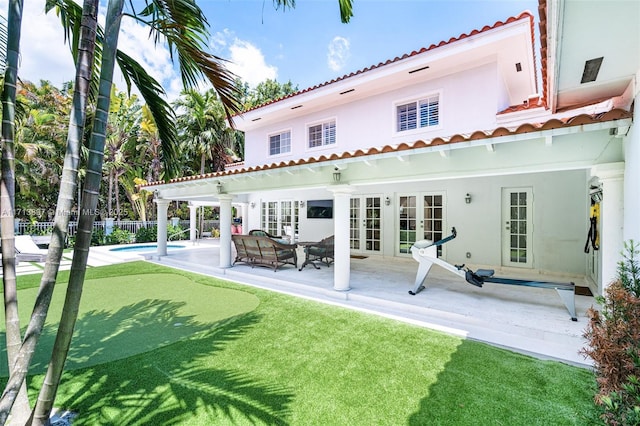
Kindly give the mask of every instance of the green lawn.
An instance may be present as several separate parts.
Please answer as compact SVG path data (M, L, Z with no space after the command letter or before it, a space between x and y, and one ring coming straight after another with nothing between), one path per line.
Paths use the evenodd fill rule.
M556 362L543 361L388 319L140 262L88 269L86 295L114 287L112 296L86 296L72 352L76 358L66 373L55 405L80 413L74 425L161 425L165 424L202 425L274 424L314 425L583 425L593 416L592 396L595 388L593 372ZM21 298L39 284L36 276L21 276L19 280ZM167 281L178 291L158 283ZM41 375L33 378L32 384L41 382ZM62 282L68 273L60 272ZM136 291L124 290L130 284Z

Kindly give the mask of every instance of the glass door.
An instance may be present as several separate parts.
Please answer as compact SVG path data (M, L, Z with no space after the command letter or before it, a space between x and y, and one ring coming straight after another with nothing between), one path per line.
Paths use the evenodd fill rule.
M502 243L503 248L502 253L503 266L510 266L531 268L533 266L532 239L532 214L533 194L531 188L503 188L502 200L503 220Z
M430 240L435 242L444 238L443 231L445 228L445 198L443 193L425 193L406 195L399 195L398 200L397 221L398 219L398 254L409 254L411 246L418 240ZM438 246L438 256L442 256L443 252L444 246Z
M350 203L350 246L352 251L376 253L382 251L382 196L363 196L361 197L352 197Z

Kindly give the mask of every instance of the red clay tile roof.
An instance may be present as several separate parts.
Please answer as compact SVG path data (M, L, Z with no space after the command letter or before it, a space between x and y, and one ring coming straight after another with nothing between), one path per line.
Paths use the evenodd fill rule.
M523 19L530 19L532 38L532 45L535 46L534 33L534 17L530 12L525 11L516 17L509 17L505 22L498 21L491 26L485 26L479 30L475 29L468 34L464 33L457 37L453 37L446 41L442 41L437 44L432 44L428 47L424 47L418 50L368 67L337 78L291 94L282 97L244 111L245 113L251 111L276 103L285 99L288 99L332 84L396 62L433 50L476 35L517 21ZM537 69L534 60L534 74Z
M542 123L527 123L511 130L504 127L500 127L491 131L477 131L468 135L455 134L448 138L434 138L430 142L419 140L412 143L402 143L396 146L388 145L378 148L371 148L365 151L360 149L352 152L345 152L328 156L322 155L317 158L313 157L285 162L275 163L249 167L245 167L202 175L190 176L172 179L168 182L153 182L142 186L147 187L161 185L167 183L177 183L219 177L239 175L258 171L271 170L287 167L321 163L350 158L356 158L385 153L409 151L430 146L448 145L452 144L512 135L522 134L559 128L565 128L618 120L632 118L633 113L622 109L614 109L607 112L596 114L582 114L577 116L561 119L554 118Z

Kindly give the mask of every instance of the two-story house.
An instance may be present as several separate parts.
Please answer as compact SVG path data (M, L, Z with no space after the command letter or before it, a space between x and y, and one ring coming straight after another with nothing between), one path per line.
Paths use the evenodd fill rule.
M536 63L534 16L528 12L303 90L248 111L236 118L236 126L245 133L245 160L222 172L150 184L145 188L156 192L159 214L159 255L166 254L166 207L171 200L189 200L193 206L218 202L221 210L220 267L232 265L231 206L238 206L245 230L259 228L278 235L289 229L302 240L311 241L335 234L334 290L349 290L350 253L391 258L409 256L411 244L420 239L438 240L447 236L453 226L459 233L455 244L440 246L438 255L449 262L592 277L593 290L599 294L614 275L624 239L640 238L640 228L633 213L640 207L632 182L638 182L640 159L638 132L633 130L633 101L638 98L638 2L621 2L615 13L602 3L563 2L550 4L540 0L541 64ZM584 253L592 203L599 205L599 249ZM618 26L635 32L635 40L611 47L621 34L606 32ZM584 46L582 21L567 18L569 14L598 23L588 29L597 34ZM602 9L615 14L616 23L605 20Z

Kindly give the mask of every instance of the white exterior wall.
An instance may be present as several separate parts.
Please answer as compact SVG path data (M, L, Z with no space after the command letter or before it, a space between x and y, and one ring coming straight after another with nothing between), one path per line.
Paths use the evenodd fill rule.
M428 140L438 137L448 137L458 134L468 133L481 129L491 129L496 127L496 112L504 107L506 97L504 85L499 83L496 63L489 63L479 67L450 75L446 77L371 96L365 99L311 113L300 118L274 124L250 131L245 134L245 166L249 167L271 163L319 156L406 142L412 143L419 139ZM431 130L418 130L399 133L395 132L395 104L409 101L440 92L440 126ZM307 149L307 126L324 122L336 119L336 144L325 148ZM290 154L268 157L268 135L291 130L292 148Z
M637 125L632 125L624 141L625 154L624 197L624 228L623 237L625 241L632 240L640 243L640 137L640 132ZM634 123L640 123L640 90L635 97Z
M444 236L449 235L450 228L456 226L458 237L445 245L444 258L451 263L462 263L499 267L502 261L501 238L503 225L502 210L502 187L530 187L533 191L533 236L534 270L579 275L585 275L587 257L583 251L588 225L588 194L586 169L571 171L432 181L428 182L408 182L401 185L385 184L370 186L355 186L353 196L378 194L382 200L388 195L392 201L390 206L383 206L383 251L379 254L385 256L396 256L397 219L396 214L399 194L443 193L446 199ZM255 207L249 211L251 228L260 228L260 201L332 199L332 193L324 189L313 190L275 191L262 194L262 199L252 197ZM306 219L306 209L301 209L299 231L300 239L307 241L319 240L333 233L333 220L317 219ZM466 193L472 194L472 203L466 204L464 198ZM471 259L466 258L466 252L471 253Z

